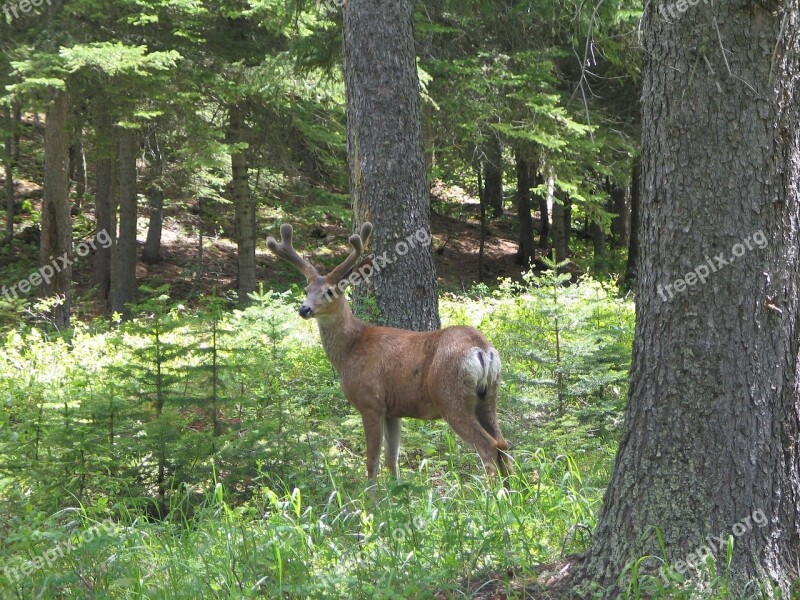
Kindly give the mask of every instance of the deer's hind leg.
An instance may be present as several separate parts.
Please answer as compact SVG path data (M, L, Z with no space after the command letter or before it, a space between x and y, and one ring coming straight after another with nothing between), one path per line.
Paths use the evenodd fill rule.
M392 476L397 478L398 474L398 463L400 443L401 427L401 418L386 417L384 420L384 438L385 446L384 451L386 464Z
M479 455L487 472L491 477L497 474L498 457L497 440L487 432L473 412L465 411L457 414L449 413L443 413L443 418L462 439L475 448Z
M500 472L501 476L505 477L511 473L511 467L509 462L509 458L504 451L508 450L509 446L501 432L497 421L496 412L496 403L498 391L498 387L496 384L488 387L483 397L479 395L477 404L475 406L475 415L480 424L483 428L496 442L496 447L495 462Z

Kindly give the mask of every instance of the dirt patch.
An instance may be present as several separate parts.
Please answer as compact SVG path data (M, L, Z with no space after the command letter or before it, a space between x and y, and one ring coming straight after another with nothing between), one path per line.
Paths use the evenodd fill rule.
M569 585L569 579L580 557L572 554L559 561L536 567L532 575L522 575L522 569L508 569L504 571L496 571L480 577L472 578L468 581L462 581L461 590L463 597L473 600L504 600L508 598L531 600L571 600L575 597ZM436 594L437 600L444 600L452 597L452 592L440 592Z

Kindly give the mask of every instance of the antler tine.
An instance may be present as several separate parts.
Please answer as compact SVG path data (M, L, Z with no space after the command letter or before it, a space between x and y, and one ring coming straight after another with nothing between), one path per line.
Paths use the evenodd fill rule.
M342 279L354 267L364 250L364 246L367 242L371 234L373 227L370 222L364 222L361 228L360 234L352 234L349 238L349 242L353 248L349 256L327 276L332 283Z
M290 224L284 223L280 228L281 241L280 244L272 237L267 237L267 244L270 250L278 256L292 265L305 276L307 280L319 275L316 268L309 262L298 254L293 247L292 242L292 235L293 229Z

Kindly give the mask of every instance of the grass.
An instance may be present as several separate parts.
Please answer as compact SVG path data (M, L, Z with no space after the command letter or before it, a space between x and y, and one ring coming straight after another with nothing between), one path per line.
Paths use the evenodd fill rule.
M364 497L335 482L335 490L322 500L307 498L301 488L274 490L265 486L248 502L236 506L227 500L224 487L218 483L190 517L182 509L180 494L173 495L174 509L167 520L150 522L119 504L105 507L116 516L116 528L74 549L21 580L7 592L8 597L74 598L196 598L200 597L375 598L433 598L436 591L448 597L460 597L462 585L479 573L550 561L583 545L575 533L577 525L591 525L600 490L584 486L572 460L563 456L548 458L543 451L518 456L517 472L508 491L482 477L431 472L427 463L401 480L384 482L376 506L365 505ZM97 510L63 511L14 535L15 556L3 556L6 567L22 568L22 561L33 561L70 535L76 537L97 524Z
M534 574L536 566L585 549L610 474L625 394L633 316L631 303L618 300L609 288L590 281L565 289L544 278L531 278L524 288L508 283L493 290L485 287L441 300L444 321L477 325L496 344L505 364L499 418L516 466L509 490L485 478L479 459L441 422L404 421L400 480L380 479L376 505L368 505L365 494L364 441L359 418L344 399L312 325L295 318L293 293L266 293L247 311L221 312L212 305L197 313L174 304L158 289L133 323L79 325L65 337L23 327L6 333L0 355L0 473L0 588L3 598L462 598L487 581L505 586L510 598L520 593L514 583ZM225 429L215 438L204 425L213 381ZM160 452L166 456L167 488L159 505L155 475ZM85 533L109 518L115 525L85 539ZM210 367L211 328L216 332L216 370ZM163 413L152 412L156 396L165 400ZM557 334L560 351L556 359L552 341Z

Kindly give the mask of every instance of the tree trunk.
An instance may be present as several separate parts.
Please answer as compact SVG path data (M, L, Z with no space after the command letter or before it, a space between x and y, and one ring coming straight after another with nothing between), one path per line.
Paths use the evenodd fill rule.
M606 258L606 234L603 226L595 221L590 219L588 228L588 232L593 244L593 260L595 268L601 268Z
M148 202L149 214L149 222L146 240L142 254L142 261L149 264L158 264L161 260L160 252L163 223L163 209L164 195L162 185L163 165L164 159L159 137L156 133L150 136L151 174L151 179Z
M571 217L571 206L567 206L569 198L564 194L560 192L556 192L556 197L553 203L552 212L551 243L550 248L555 250L555 260L560 263L567 259L568 255L568 238L570 233Z
M791 0L774 14L760 4L696 4L690 18L665 19L654 4L646 4L642 24L644 46L641 252L637 285L637 313L629 403L613 474L585 562L577 569L579 580L611 586L626 567L643 556L665 557L674 569L693 579L699 553L715 557L719 572L726 571L726 550L719 538L733 537L729 598L759 597L755 580L777 586L788 599L800 565L800 402L798 395L800 360L800 154L798 80L800 37L798 2ZM640 563L639 573L660 568L656 558ZM719 136L723 122L728 134Z
M103 100L98 100L94 112L96 162L95 185L95 201L96 233L105 232L112 241L112 246L106 247L98 244L95 251L93 269L92 284L98 286L106 300L110 300L112 247L116 244L116 230L114 217L113 186L115 151L115 137L111 116Z
M121 128L118 133L118 167L119 189L119 235L112 262L112 279L111 310L125 315L130 314L126 304L135 302L137 289L136 276L137 249L136 245L137 227L136 155L138 134L135 130Z
M569 246L572 232L572 212L573 202L571 197L565 193L562 198L564 205L564 225L563 254L565 259L571 255L571 251Z
M18 165L20 162L21 155L20 132L22 120L22 110L21 105L18 101L13 103L13 137L14 165Z
M4 187L5 193L5 215L4 244L8 245L12 243L13 237L14 216L15 212L14 201L14 193L15 189L14 182L14 137L15 124L13 120L12 110L9 105L5 105L4 110L4 117L9 128L7 138L5 139L4 170L5 183Z
M476 167L477 184L479 200L480 222L480 235L479 244L478 267L478 281L482 283L484 275L485 242L486 238L487 210L486 190L482 176L480 166Z
M420 100L413 32L412 3L408 0L387 3L376 0L350 0L344 7L344 22L343 26L348 148L351 192L355 219L358 223L368 220L376 226L371 245L381 271L371 281L381 319L390 325L415 330L439 329L438 298L430 232L430 198L426 174L420 117Z
M70 213L76 215L80 213L84 199L86 188L86 166L83 142L83 121L81 117L75 125L73 133L73 139L69 151L69 177L71 184L74 182L75 188L75 201Z
M519 235L517 257L517 262L525 268L530 266L534 258L534 245L531 195L532 176L532 168L527 159L523 157L521 153L517 151L516 158L517 190L517 197L519 228Z
M548 209L548 199L547 194L539 197L540 228L540 233L538 247L544 249L548 248L550 231L550 217Z
M611 222L611 239L612 243L615 248L622 248L626 246L628 242L630 227L631 212L629 200L628 188L614 184L609 183L608 190L610 197L610 210L614 215Z
M641 222L640 213L641 191L641 161L637 158L633 166L630 191L630 234L628 242L628 254L624 280L625 287L630 288L634 283L637 277L637 273L639 252L639 242Z
M52 316L53 324L60 329L69 327L70 319L72 268L72 227L70 214L68 169L69 165L69 101L67 92L59 90L55 93L47 114L45 137L45 160L43 198L41 220L40 273L40 290L43 297L59 295L63 300L53 308ZM34 284L33 277L28 280Z
M494 217L499 217L503 215L503 168L502 145L499 137L495 134L490 134L485 145L486 160L484 162L484 185L485 201L491 208Z
M232 181L232 192L235 215L238 256L238 297L240 306L249 303L248 295L256 290L256 227L255 206L249 186L249 166L245 148L235 148L231 153ZM229 107L229 142L235 144L244 144L247 140L245 116L241 107L234 104Z

